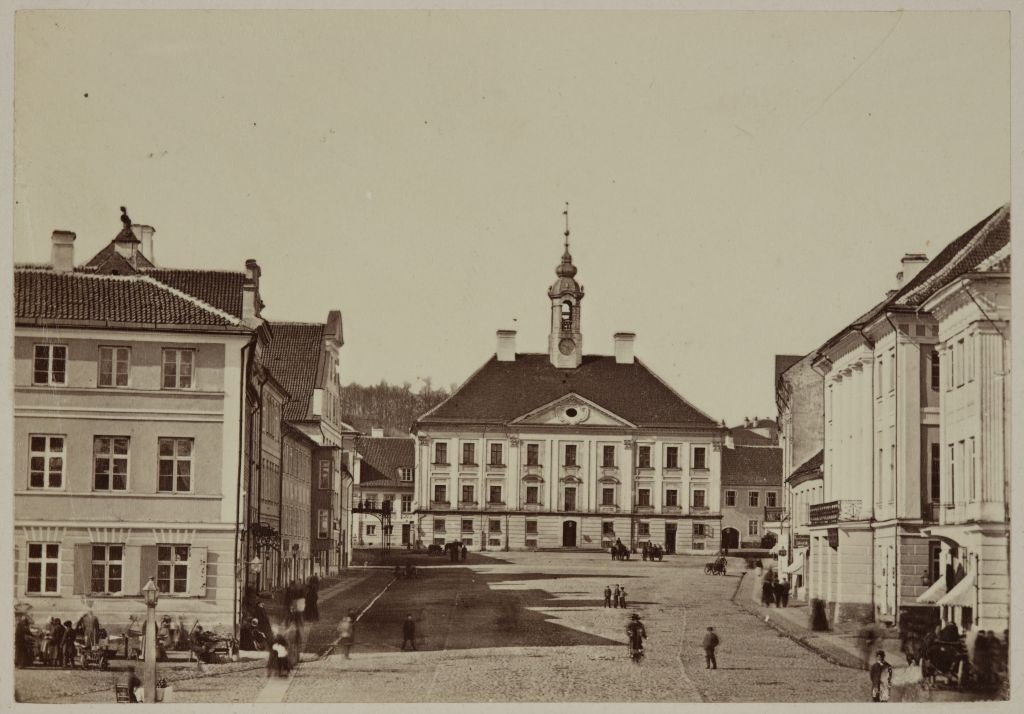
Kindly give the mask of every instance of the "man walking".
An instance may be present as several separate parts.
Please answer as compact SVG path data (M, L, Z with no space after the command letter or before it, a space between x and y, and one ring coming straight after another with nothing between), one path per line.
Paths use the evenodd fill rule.
M611 603L612 591L610 585L604 589L604 607L611 608Z
M705 652L706 662L706 669L717 669L717 664L715 651L720 642L719 638L714 631L714 628L709 626L703 640L702 645Z
M343 618L338 627L339 637L339 643L343 652L345 659L350 659L350 654L354 641L354 619L351 615L352 611L350 610L348 615Z
M893 672L893 668L885 659L885 652L879 649L876 653L876 662L871 666L870 673L870 677L872 685L872 702L887 702L889 701Z
M403 640L401 648L404 652L407 641L410 645L412 650L416 651L415 638L415 623L411 614L408 614L406 619L403 623Z
M621 591L619 586L617 583L612 593L613 607L615 608L619 608L620 596Z

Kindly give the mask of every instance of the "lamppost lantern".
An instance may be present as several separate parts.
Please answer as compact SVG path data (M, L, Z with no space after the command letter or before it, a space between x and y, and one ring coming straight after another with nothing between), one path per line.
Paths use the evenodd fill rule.
M142 590L146 605L150 608L155 608L159 598L159 590L151 576Z
M262 562L259 556L257 554L250 562L250 566L253 573L260 574L262 567Z

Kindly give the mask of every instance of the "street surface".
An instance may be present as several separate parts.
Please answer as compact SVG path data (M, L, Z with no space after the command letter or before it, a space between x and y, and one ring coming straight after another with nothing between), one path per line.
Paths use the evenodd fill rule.
M453 564L436 558L437 567L420 567L417 579L394 578L390 569L358 568L344 578L348 583L320 602L322 620L309 626L304 650L326 657L301 664L290 680L266 690L260 664L206 666L197 677L175 682L175 702L253 702L263 692L286 702L655 701L706 702L869 701L867 672L831 664L769 626L732 600L741 581L737 570L724 577L704 575L705 557L673 556L660 563L613 561L605 555L572 553L489 553L471 555L468 563ZM22 701L112 702L112 673L18 670L16 681ZM628 659L625 626L632 611L641 614L648 634L646 659L637 666ZM356 626L356 645L349 660L331 648L337 623L349 608L362 615ZM718 670L706 670L701 641L709 624L719 633ZM619 583L629 592L627 610L603 608L603 587ZM417 624L417 651L401 652L402 622L411 613ZM91 677L95 680L91 689L69 681ZM745 586L736 597L750 597ZM45 680L47 692L36 691Z

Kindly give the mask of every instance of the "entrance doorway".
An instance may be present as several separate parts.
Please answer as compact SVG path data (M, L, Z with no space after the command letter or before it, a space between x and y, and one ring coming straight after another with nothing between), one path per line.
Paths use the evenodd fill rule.
M722 532L721 547L724 549L735 549L739 547L739 533L737 529L733 528L724 528Z
M665 552L668 554L674 554L676 547L676 534L677 524L670 524L665 524Z
M577 525L575 521L565 521L563 524L563 532L562 543L563 547L576 547L577 542L576 539L576 533Z
M410 544L411 528L411 524L402 524L402 545L406 545Z

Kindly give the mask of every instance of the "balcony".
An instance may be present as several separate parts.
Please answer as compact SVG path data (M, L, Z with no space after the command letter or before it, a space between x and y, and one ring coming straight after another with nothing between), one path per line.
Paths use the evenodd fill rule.
M682 508L677 505L666 505L662 507L662 513L667 514L682 514Z
M461 501L457 504L459 509L468 510L476 509L478 505L476 500L472 500L468 501Z
M786 511L784 507L774 506L764 506L764 522L782 522L786 517Z
M705 505L698 506L693 504L689 509L690 513L695 514L704 514L709 512L709 507Z
M843 521L854 521L859 520L862 503L860 500L839 500L823 503L811 504L809 508L810 526L831 524Z
M430 508L434 510L446 510L450 508L450 501L430 501Z
M603 504L598 506L598 512L603 513L615 513L619 512L619 506L612 504Z

